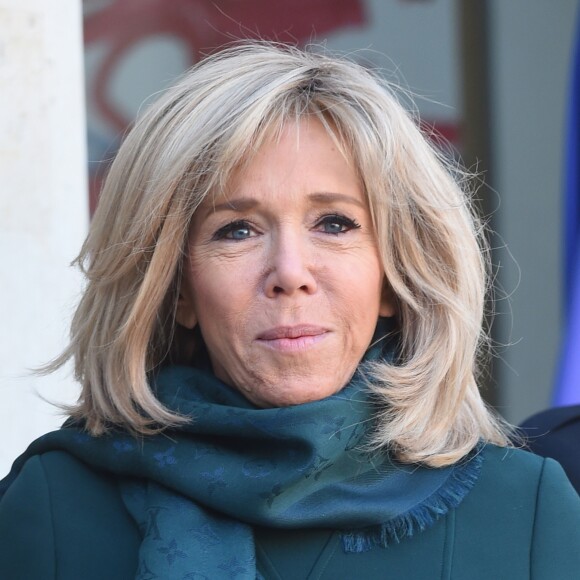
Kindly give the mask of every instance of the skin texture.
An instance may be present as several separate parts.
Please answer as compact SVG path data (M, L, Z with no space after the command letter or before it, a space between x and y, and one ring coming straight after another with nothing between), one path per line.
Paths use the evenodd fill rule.
M226 195L217 200L206 200L197 211L192 223L177 316L178 323L189 328L199 324L216 376L242 392L250 401L261 407L287 406L321 399L336 393L347 384L370 343L379 316L393 316L393 305L384 289L384 277L365 193L351 161L342 154L319 121L310 119L286 127L278 139L266 141L244 168L235 173Z

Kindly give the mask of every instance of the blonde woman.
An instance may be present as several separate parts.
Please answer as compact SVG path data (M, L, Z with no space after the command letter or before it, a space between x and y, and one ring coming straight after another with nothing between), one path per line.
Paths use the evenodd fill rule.
M481 343L487 255L459 178L427 143L390 88L377 76L352 62L261 42L234 47L201 62L143 114L125 140L111 168L88 237L77 261L88 281L72 325L70 346L52 367L73 359L82 393L65 426L33 443L0 486L0 576L4 578L83 579L359 578L576 579L580 565L580 502L558 464L509 447L505 427L488 411L476 387L475 363Z

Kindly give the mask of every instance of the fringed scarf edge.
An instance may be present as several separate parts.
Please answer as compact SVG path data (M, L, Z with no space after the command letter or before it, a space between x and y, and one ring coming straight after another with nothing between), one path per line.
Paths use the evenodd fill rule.
M423 502L404 513L383 524L362 529L345 531L341 533L343 548L345 552L361 553L369 550L376 546L386 547L395 543L399 543L406 538L411 537L417 532L421 532L434 525L437 520L459 505L473 487L478 479L484 459L479 445L463 460L454 468L445 484Z

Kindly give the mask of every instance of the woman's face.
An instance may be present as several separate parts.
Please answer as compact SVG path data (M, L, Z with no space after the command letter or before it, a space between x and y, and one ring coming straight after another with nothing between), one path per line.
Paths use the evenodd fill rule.
M207 200L196 212L192 224L177 319L180 324L191 328L198 323L209 353L214 372L223 381L239 390L253 403L262 407L286 406L322 399L338 391L348 383L371 340L378 316L392 316L394 308L383 292L384 278L366 197L351 161L345 159L318 121L310 119L286 128L279 141L267 140L247 166L234 175L226 196L216 201Z

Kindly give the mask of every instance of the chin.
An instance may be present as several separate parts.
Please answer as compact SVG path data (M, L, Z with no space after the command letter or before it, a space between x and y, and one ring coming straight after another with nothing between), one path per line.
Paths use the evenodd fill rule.
M287 391L283 391L278 393L266 393L266 396L262 396L262 393L246 393L246 397L256 405L263 408L272 408L294 406L317 401L331 396L342 389L326 387L314 390L310 389L303 389L299 387L288 387Z

